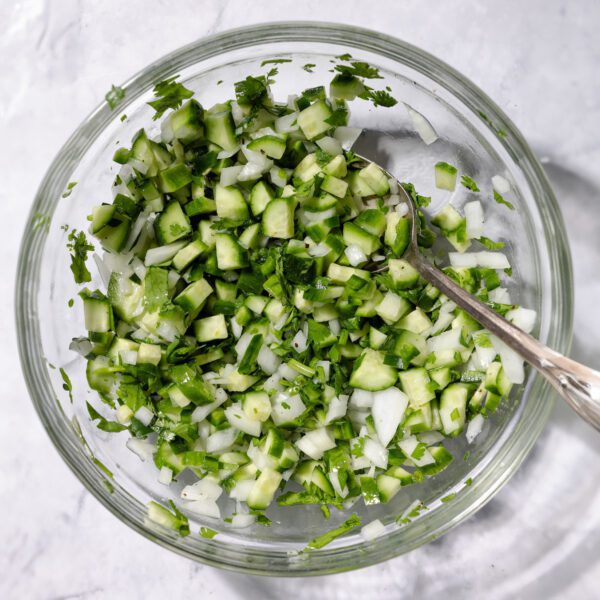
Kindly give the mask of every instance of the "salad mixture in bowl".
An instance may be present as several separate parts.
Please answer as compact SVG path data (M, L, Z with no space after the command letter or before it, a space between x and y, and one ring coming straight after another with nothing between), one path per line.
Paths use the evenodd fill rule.
M402 256L409 242L410 224L400 185L418 205L420 247L456 281L523 329L549 335L545 321L555 290L543 300L540 291L551 283L543 262L554 260L534 234L546 216L533 213L527 177L498 152L513 141L510 126L482 113L478 130L439 93L426 92L416 80L391 72L389 63L365 51L271 52L250 59L237 57L230 37L232 57L217 68L209 63L192 73L196 60L143 74L145 85L123 112L128 92L116 87L106 96L113 112L111 130L97 131L96 148L80 165L51 219L40 213L33 228L53 249L42 258L53 266L39 276L38 288L50 284L52 310L68 314L42 333L46 374L64 387L54 419L72 430L71 450L86 462L85 482L94 471L94 490L119 513L135 512L132 524L156 540L204 561L262 572L269 563L278 572L320 572L349 568L401 552L442 532L451 522L483 502L522 458L540 429L548 408L518 401L527 383L522 361L424 279ZM526 419L532 434L516 453L510 441Z

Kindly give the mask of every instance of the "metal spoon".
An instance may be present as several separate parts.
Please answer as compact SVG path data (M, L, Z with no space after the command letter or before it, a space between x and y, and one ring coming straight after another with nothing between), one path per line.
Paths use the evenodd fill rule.
M407 204L411 221L411 240L403 256L423 277L474 318L486 329L519 354L551 383L562 397L581 418L600 431L600 372L587 367L556 352L510 322L462 288L421 254L417 242L418 224L417 209L411 197L398 182L399 193ZM366 166L370 161L360 156L365 165L355 166ZM379 167L392 179L396 177Z

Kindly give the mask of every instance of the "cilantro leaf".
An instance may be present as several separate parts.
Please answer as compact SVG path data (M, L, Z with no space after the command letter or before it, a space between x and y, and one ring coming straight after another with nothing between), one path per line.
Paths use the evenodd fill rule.
M361 520L355 513L351 517L338 527L312 540L304 550L318 549L323 547L342 535L361 525Z
M470 177L464 174L461 178L461 184L468 189L474 192L479 192L480 190L476 182Z
M239 104L256 108L260 107L268 97L268 90L267 83L264 76L255 77L249 76L244 80L236 82L234 86L235 90L236 98Z
M352 456L356 458L360 458L360 457L364 456L364 448L365 438L361 437L353 444L351 451Z
M68 235L67 249L70 251L71 259L71 263L70 268L74 277L75 283L82 283L91 281L91 275L86 266L88 252L94 250L94 246L89 243L83 231L79 232L74 228Z
M334 110L332 114L324 121L333 127L343 126L347 125L348 119L348 110L345 108L339 108Z
M410 457L416 460L420 460L424 455L427 448L426 444L422 442L419 442L413 451Z
M200 536L206 539L211 539L215 537L218 533L218 532L210 528L206 527L201 527L199 531Z
M96 410L89 402L86 402L87 408L88 413L92 421L99 421L96 425L98 429L108 432L119 432L124 430L127 428L125 426L117 422L113 421L108 421L101 415Z
M478 241L484 245L484 246L490 250L494 250L504 248L505 245L504 242L495 242L489 238L485 237L486 236L482 236L478 238Z
M310 73L311 73L315 72L313 70L315 66L316 68L316 64L310 63L304 64L302 68L306 71Z
M261 67L270 64L280 64L292 62L292 59L270 59L262 61L260 65Z
M175 81L179 75L177 75L155 84L154 93L157 99L147 103L156 111L152 120L157 120L163 115L166 110L179 108L184 100L192 97L194 93L182 84Z
M361 97L371 100L374 106L391 107L397 104L397 100L388 92L384 90L374 90L368 89Z
M46 234L49 230L50 223L51 221L51 217L40 212L36 212L33 217L32 221L32 225L34 230L43 229Z
M346 54L339 55L334 58L338 58L336 59L343 61L348 61L352 59L352 56L348 53L344 53Z
M367 63L362 61L354 61L349 65L336 65L335 69L336 71L345 75L350 75L367 79L380 79L382 78L377 68L371 66Z
M508 201L503 198L503 196L496 191L494 189L493 196L495 201L499 204L501 204L507 206L510 210L514 210L514 205Z
M118 86L112 85L110 90L105 94L105 99L111 111L115 109L120 102L125 98L125 90Z
M62 198L66 198L70 196L74 187L77 185L77 182L69 182L65 191L62 195Z
M71 403L73 402L72 383L68 375L62 366L59 370L61 377L63 381L63 389L68 392L69 398Z

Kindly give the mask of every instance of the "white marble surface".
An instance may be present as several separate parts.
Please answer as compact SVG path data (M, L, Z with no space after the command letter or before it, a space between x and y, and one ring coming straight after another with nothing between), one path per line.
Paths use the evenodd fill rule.
M25 0L0 2L0 207L0 247L3 265L0 287L0 391L3 409L0 424L0 599L180 598L190 594L222 598L435 598L448 594L453 598L597 598L600 578L600 437L559 405L550 424L523 468L484 510L439 541L393 561L354 573L305 581L257 578L231 574L193 563L153 545L116 520L89 495L62 462L39 423L27 395L18 363L12 301L18 244L33 194L48 164L66 137L97 103L107 89L165 53L205 35L241 25L275 19L338 20L390 33L420 46L449 62L486 90L515 121L544 161L568 222L575 268L576 302L574 357L599 368L600 321L596 308L600 293L598 232L600 228L600 36L600 4L595 0L499 0L389 1L383 2L308 0L200 1L116 0Z

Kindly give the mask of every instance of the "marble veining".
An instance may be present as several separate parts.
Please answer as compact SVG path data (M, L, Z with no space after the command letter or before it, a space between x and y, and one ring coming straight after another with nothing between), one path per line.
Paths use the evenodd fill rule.
M56 453L33 411L18 365L12 301L18 245L33 195L46 167L64 140L109 88L165 54L202 36L251 23L283 19L316 19L360 25L401 37L446 60L483 88L517 123L543 162L563 209L572 246L576 288L574 358L599 368L600 320L595 309L600 292L598 231L600 227L600 74L599 2L592 0L531 0L423 2L419 0L364 2L229 0L130 1L24 0L0 3L0 170L2 174L0 244L3 265L0 280L0 395L3 407L0 423L0 574L0 599L182 598L191 594L224 599L337 598L529 598L597 598L600 573L600 437L560 405L529 458L509 484L477 515L438 541L398 559L357 572L305 581L258 578L227 573L185 560L154 545L120 523L84 490Z

